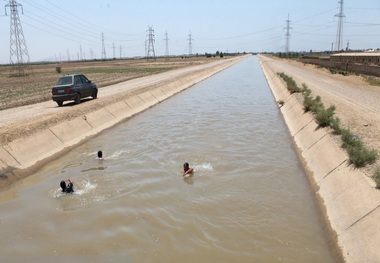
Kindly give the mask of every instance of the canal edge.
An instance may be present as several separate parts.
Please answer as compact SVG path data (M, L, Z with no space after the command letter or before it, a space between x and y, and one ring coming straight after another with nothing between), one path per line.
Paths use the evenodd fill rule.
M374 185L365 174L349 165L347 155L333 140L330 133L325 129L318 129L312 115L303 111L302 101L299 94L290 94L284 84L271 67L271 63L276 63L273 59L259 55L259 61L269 86L276 101L284 100L284 105L279 109L287 126L299 157L308 175L310 183L319 201L322 212L333 236L328 242L334 241L334 246L338 248L345 262L380 262L380 252L378 248L380 241L379 231L376 227L380 219L380 210L378 209L380 201L380 193L375 189Z

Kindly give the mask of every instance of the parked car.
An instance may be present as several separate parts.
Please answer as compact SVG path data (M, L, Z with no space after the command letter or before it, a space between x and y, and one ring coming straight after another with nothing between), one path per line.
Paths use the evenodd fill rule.
M68 101L72 100L79 104L82 98L89 97L96 99L98 91L97 86L89 80L84 75L80 74L74 74L72 75L67 75L60 78L59 79L56 84L52 89L52 97L53 101L57 102L58 106L62 106L64 101Z

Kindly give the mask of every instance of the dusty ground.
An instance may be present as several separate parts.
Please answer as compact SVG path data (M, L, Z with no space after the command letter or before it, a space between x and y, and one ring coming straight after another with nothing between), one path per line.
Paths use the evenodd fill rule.
M380 155L380 87L369 85L363 77L354 75L345 76L338 74L332 74L326 69L320 68L313 65L305 64L291 60L286 60L270 57L262 57L263 63L268 63L273 68L274 72L283 72L294 79L301 88L303 82L312 90L312 94L315 98L318 94L327 108L331 105L336 105L335 115L341 120L341 126L345 128L349 128L352 132L360 137L369 149L376 149ZM364 171L368 176L372 176L375 168L380 166L379 160L375 164L365 167Z
M51 88L56 82L60 76L75 73L80 73L84 74L100 88L132 79L164 72L193 65L197 65L207 63L214 60L220 60L220 58L193 57L188 59L176 58L171 58L167 61L164 57L156 60L135 59L97 61L88 61L36 64L30 66L25 70L26 76L20 77L10 77L13 68L9 66L0 65L0 110L51 100ZM56 72L58 67L61 71L60 73Z

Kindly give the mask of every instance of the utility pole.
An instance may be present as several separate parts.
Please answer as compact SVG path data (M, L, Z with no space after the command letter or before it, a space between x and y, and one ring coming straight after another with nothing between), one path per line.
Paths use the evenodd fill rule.
M122 59L122 46L120 44L119 49L120 55L120 59Z
M82 46L80 43L80 51L79 52L80 56L80 60L83 60L83 55Z
M106 53L104 41L104 34L103 31L101 35L102 39L102 59L105 60L106 58Z
M67 49L67 61L70 61L70 56L69 49Z
M188 38L189 44L189 57L192 56L192 41L195 39L192 39L191 30L189 34L189 40Z
M165 34L165 40L164 38L165 42L165 54L166 60L169 60L169 52L168 39L169 41L168 37L167 30Z
M12 66L11 75L18 76L23 76L27 75L25 70L27 65L30 61L29 55L26 43L23 32L21 23L18 12L18 7L21 7L23 14L23 9L22 5L16 2L16 0L9 0L9 3L5 7L5 15L7 15L6 8L9 7L10 11L10 63Z
M286 29L285 40L286 38L285 48L285 52L288 53L289 53L290 49L290 29L293 29L290 27L290 23L291 21L289 19L289 13L288 15L288 19L286 21L287 26L283 29Z
M149 27L148 25L148 31L147 29L148 35L148 40L147 55L147 59L152 58L155 60L156 60L155 56L154 45L155 38L154 37L154 33L153 26Z
M113 59L117 58L116 57L115 49L115 45L113 41Z
M343 20L345 16L343 12L343 0L338 1L339 5L340 3L340 9L339 7L340 12L334 16L337 17L338 17L338 22L336 38L336 42L335 49L336 51L340 51L343 47Z
M332 41L331 46L331 52L335 51L334 50L334 46L333 48L334 44Z
M346 51L350 50L349 49L349 39L347 42Z

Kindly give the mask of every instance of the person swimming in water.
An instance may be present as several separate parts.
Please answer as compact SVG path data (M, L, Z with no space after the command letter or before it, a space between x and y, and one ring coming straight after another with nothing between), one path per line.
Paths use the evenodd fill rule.
M62 192L66 193L70 193L74 192L73 185L73 183L69 178L67 186L66 183L63 179L60 183L61 189L62 187Z
M189 174L192 174L193 172L193 168L190 167L188 162L185 162L183 166L184 167L184 171L183 176L185 176Z
M97 159L99 160L103 160L103 154L101 150L99 150L97 154Z

